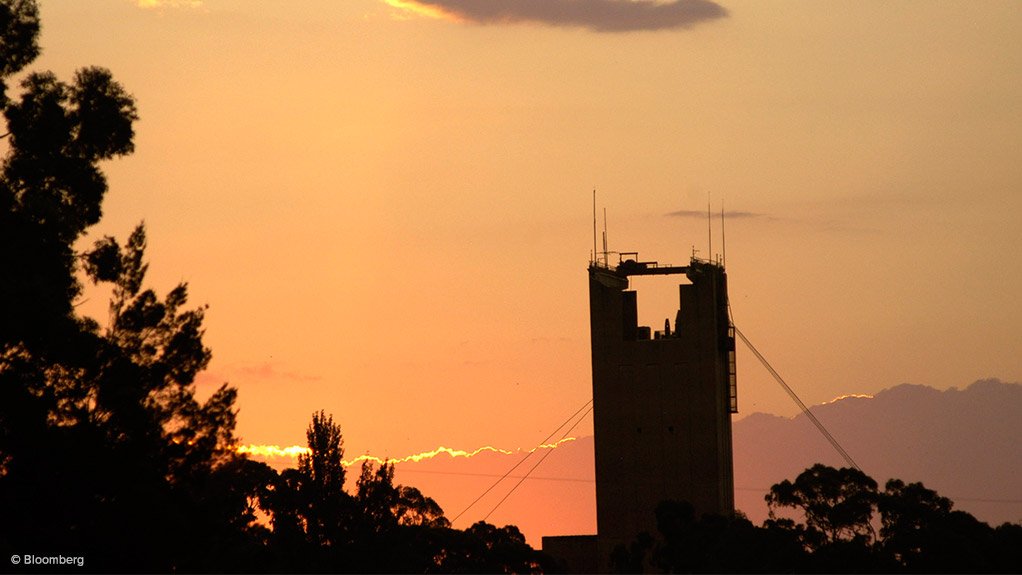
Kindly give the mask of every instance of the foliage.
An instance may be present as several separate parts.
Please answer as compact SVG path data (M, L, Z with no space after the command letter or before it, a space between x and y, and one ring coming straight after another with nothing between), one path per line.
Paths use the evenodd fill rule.
M14 74L21 70L37 57L39 53L37 38L39 31L39 22L38 9L34 1L27 0L0 2L0 78L5 78ZM0 84L0 106L6 107L7 102L4 96L5 84Z
M804 550L795 536L788 531L755 527L743 514L737 513L728 517L712 514L697 516L692 505L683 501L663 501L655 509L657 534L642 533L629 547L619 546L611 557L614 572L629 573L648 571L677 572L738 572L743 573L766 572L782 572L797 569L805 563Z
M312 543L323 545L341 544L345 541L344 520L350 513L351 505L350 498L344 491L345 469L342 463L343 453L341 428L333 423L332 416L326 416L322 411L315 414L307 430L309 453L299 457L297 473L298 497L300 504L299 517L308 537Z
M452 529L438 504L415 488L394 483L394 464L385 462L378 466L368 461L363 462L353 493L345 492L342 432L332 417L322 412L314 413L307 431L309 452L300 457L297 468L282 471L267 494L266 507L272 518L269 550L277 558L270 570L355 572L540 572L547 559L526 544L523 535L513 526L497 527L480 522L463 531Z
M12 98L6 84L38 55L39 10L32 0L0 0L0 108L6 121L6 154L0 164L0 550L7 556L18 552L52 550L85 557L88 570L146 572L179 571L537 571L541 559L515 527L498 528L481 522L464 531L453 530L438 504L415 488L393 484L394 465L364 465L354 494L346 493L341 430L325 412L314 414L307 435L310 452L300 458L297 468L279 472L238 455L235 429L237 390L224 384L203 402L196 397L195 379L212 358L203 342L205 307L187 308L188 288L181 283L162 297L146 286L146 226L139 224L123 243L108 235L81 252L75 247L100 217L107 185L99 163L134 151L134 123L138 118L134 100L105 68L84 67L67 83L48 72L25 73ZM75 313L85 280L108 286L112 294L106 326Z
M1005 524L994 529L964 512L953 510L953 502L920 484L889 479L883 492L877 492L876 482L860 471L815 465L799 475L794 482L786 480L774 485L766 497L772 516L758 528L738 513L728 518L710 514L697 517L694 508L686 502L665 501L656 508L657 534L642 533L628 546L619 546L611 557L615 572L663 571L668 572L885 572L1018 572L1022 566L1022 524ZM775 515L779 507L796 508L804 522ZM880 512L880 534L873 531L874 512Z
M1022 541L1010 527L994 529L967 513L953 510L953 502L920 483L906 483L898 479L888 480L882 493L877 491L876 482L858 470L829 468L818 464L800 474L793 484L786 480L772 487L766 499L771 508L771 517L776 506L796 507L805 518L805 525L789 521L784 526L772 519L775 528L786 528L805 545L812 569L822 571L992 572L1017 571L1022 565L1017 556L1013 559L1009 550L1022 545ZM878 536L873 529L875 512L879 514L880 530Z
M884 495L879 502L879 509L882 515L881 535L884 549L895 557L898 561L908 565L916 565L924 551L924 546L933 526L949 517L953 505L951 501L926 488L920 483L905 484L902 480L892 479L886 483Z
M805 514L806 522L806 544L815 549L822 543L836 543L842 541L861 540L870 543L875 537L871 519L878 497L876 482L858 469L848 468L836 469L819 463L799 474L794 483L787 480L773 486L766 496L771 518L775 518L775 510L779 507L795 507Z
M123 247L111 236L99 240L91 250L77 251L75 245L100 217L107 186L99 162L133 152L133 123L138 117L133 99L104 68L82 68L68 84L48 72L25 73L17 94L8 95L7 82L37 56L38 11L34 1L0 0L0 102L6 123L6 153L0 166L0 518L0 549L7 550L46 548L87 555L91 570L135 570L206 569L223 564L231 549L243 558L261 535L248 488L255 490L266 469L236 457L234 389L224 385L203 402L195 396L195 377L208 363L212 354L202 341L205 308L187 309L187 285L181 284L162 297L145 287L145 227L139 224ZM110 286L113 294L107 326L75 313L83 278Z

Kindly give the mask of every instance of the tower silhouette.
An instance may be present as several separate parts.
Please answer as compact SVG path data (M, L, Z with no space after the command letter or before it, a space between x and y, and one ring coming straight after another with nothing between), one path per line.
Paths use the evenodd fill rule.
M616 546L630 544L640 532L656 533L655 507L664 500L689 501L698 513L731 514L734 510L731 414L737 412L734 332L729 313L726 272L721 264L693 258L688 266L660 266L655 262L639 262L635 253L625 253L617 266L594 260L588 268L589 281L594 413L597 520L598 536L547 537L543 541L544 551L563 559L570 570L608 571L611 554ZM668 316L662 332L638 325L638 292L629 289L630 276L683 276L686 281L678 284L678 309L673 311L674 329Z
M735 342L728 311L726 274L719 264L694 260L687 267L660 267L653 263L629 259L612 268L593 263L589 269L596 474L597 516L600 556L607 558L615 546L632 541L640 531L656 532L653 511L662 500L686 500L700 513L730 514L734 509L731 427L731 413L737 410L734 365ZM638 325L638 292L628 289L630 276L683 274L691 282L680 284L673 332L665 321L665 331L651 333L650 328Z

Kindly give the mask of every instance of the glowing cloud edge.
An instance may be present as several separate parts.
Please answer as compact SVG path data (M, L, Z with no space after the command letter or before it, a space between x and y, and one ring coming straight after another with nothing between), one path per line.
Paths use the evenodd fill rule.
M395 464L427 460L445 454L452 458L470 458L483 453L494 453L504 455L513 455L516 451L497 448L492 446L484 446L471 451L461 450L441 446L433 450L397 458L383 458L367 454L351 460L343 460L341 465L350 466L367 461L374 463L381 464L385 462ZM282 458L296 458L301 455L312 452L308 447L296 446L283 447L276 445L244 445L237 448L239 454L269 459ZM529 450L530 453L540 449L554 449L565 443L575 441L575 437L567 437L554 443L542 444ZM523 452L520 448L517 452Z
M444 19L458 22L458 18L440 8L424 5L419 3L414 0L382 0L388 5L399 10L412 14L437 19Z

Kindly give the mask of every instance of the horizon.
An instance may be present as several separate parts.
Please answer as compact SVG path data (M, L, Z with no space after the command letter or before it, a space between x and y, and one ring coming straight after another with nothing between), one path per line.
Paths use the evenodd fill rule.
M501 446L443 448L405 457L377 457L367 453L343 462L349 468L348 483L353 483L358 474L357 465L367 460L377 465L386 460L395 465L396 482L423 488L425 494L436 499L449 517L461 517L455 526L468 527L488 510L500 520L520 527L530 543L537 545L541 536L595 532L595 473L592 449L592 435L581 435L560 441L568 450L562 456L558 446L551 461L526 472L527 453L539 450ZM766 505L762 499L772 484L793 478L795 474L814 463L823 462L843 468L840 457L801 413L791 417L758 412L735 418L736 507L757 525L766 519ZM973 464L974 468L986 469L995 475L989 481L954 480L940 464L901 465L880 453L872 453L843 418L834 419L834 408L860 421L865 416L861 406L854 405L865 398L867 407L877 398L847 397L810 406L829 426L856 458L868 462L864 470L881 484L892 478L922 483L954 501L955 507L991 524L1022 521L1022 500L1013 497L1015 486L1011 461L1006 469ZM919 420L927 411L912 413L909 399L936 398L948 410L966 397L972 407L963 423L945 425L945 434L985 428L976 418L985 414L974 407L978 397L994 389L1022 391L1022 383L986 379L941 391L927 386L903 383L883 390L876 395L887 410L903 409L910 422L925 423ZM749 439L762 443L764 434L773 441L799 439L798 446L787 449L778 462L769 463L778 453L756 448ZM250 456L279 470L296 466L296 457L269 457L256 454ZM493 502L508 494L518 480L526 481L522 490L495 507ZM962 457L961 446L947 444L949 458ZM888 451L901 443L896 434L888 440ZM481 495L479 504L465 505L481 492L493 492ZM1018 407L1017 402L1001 406L1002 413ZM1000 431L1011 435L1016 427ZM557 502L557 513L548 511ZM926 449L921 442L912 448ZM770 428L764 429L764 416Z

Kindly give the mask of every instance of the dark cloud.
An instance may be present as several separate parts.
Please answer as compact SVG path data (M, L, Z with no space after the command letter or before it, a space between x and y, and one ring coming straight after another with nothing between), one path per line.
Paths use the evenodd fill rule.
M678 210L680 211L671 212L665 215L672 217L697 218L703 219L707 218L707 211L697 210ZM762 218L767 217L763 214L743 211L724 211L724 217L731 219L741 219ZM720 211L712 214L713 217L720 217Z
M581 27L602 32L620 32L662 30L686 28L702 22L725 17L728 13L722 6L710 0L673 0L667 1L645 0L411 0L414 4L433 9L463 20L480 24L533 23L569 27Z

